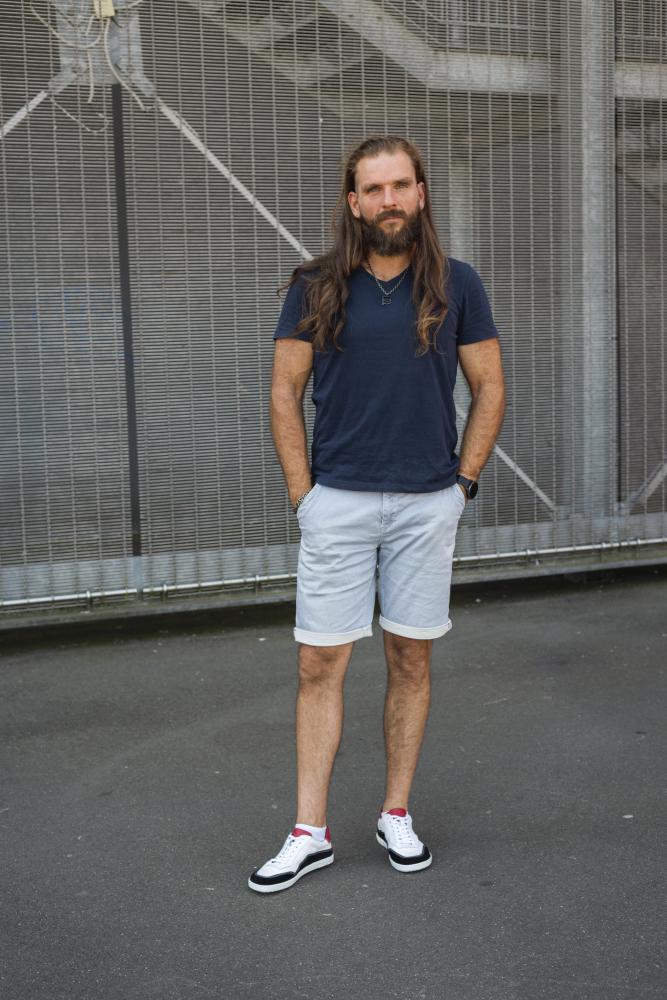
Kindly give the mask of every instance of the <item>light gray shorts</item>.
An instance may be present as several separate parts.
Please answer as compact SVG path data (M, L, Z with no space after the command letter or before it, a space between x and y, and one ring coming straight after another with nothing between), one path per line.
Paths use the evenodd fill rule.
M385 630L407 637L430 639L444 635L452 627L449 606L453 554L458 523L467 501L457 483L438 491L417 493L362 491L335 488L316 483L296 510L301 534L298 560L295 641L322 646L341 644L371 635L377 583L380 610L379 625Z

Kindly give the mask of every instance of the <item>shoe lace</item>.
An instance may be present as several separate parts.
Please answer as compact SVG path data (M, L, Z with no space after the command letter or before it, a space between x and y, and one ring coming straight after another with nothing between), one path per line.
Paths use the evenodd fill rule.
M298 845L299 838L289 834L277 855L271 859L271 863L281 863L290 859Z
M413 847L417 846L417 838L412 829L412 821L410 816L400 816L391 814L389 818L392 824L392 830L400 847Z

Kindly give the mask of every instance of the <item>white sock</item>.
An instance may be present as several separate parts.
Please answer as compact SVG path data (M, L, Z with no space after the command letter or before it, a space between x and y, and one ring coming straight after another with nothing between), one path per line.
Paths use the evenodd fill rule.
M296 822L295 826L308 832L316 839L321 840L325 840L326 827L317 827L302 823Z

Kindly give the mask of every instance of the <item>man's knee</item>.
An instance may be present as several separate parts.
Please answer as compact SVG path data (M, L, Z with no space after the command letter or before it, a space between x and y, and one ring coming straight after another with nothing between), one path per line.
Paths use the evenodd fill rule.
M430 668L433 639L416 639L385 631L384 634L387 665L390 677L396 680L417 684L427 683L430 677Z
M330 646L317 646L300 643L298 662L299 682L305 684L340 683L344 678L353 648L354 642Z

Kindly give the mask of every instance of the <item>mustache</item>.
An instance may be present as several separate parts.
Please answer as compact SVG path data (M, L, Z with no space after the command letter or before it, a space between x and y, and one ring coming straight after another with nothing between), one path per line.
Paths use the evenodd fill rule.
M399 210L388 210L378 214L374 219L375 224L388 219L398 219L407 220L407 213Z

